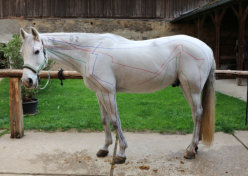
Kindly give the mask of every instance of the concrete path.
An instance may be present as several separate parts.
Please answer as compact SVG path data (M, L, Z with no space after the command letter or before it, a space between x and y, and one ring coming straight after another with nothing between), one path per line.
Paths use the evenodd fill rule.
M191 139L191 135L165 135L154 133L133 133L125 132L127 140L129 146L127 150L127 160L125 164L121 165L116 165L114 171L114 175L119 176L135 175L142 176L148 176L152 175L156 176L193 175L215 176L224 175L228 176L235 175L243 176L248 175L248 151L236 138L231 135L222 133L216 133L214 143L212 147L208 148L200 144L198 154L194 160L187 160L183 158L183 154ZM11 139L9 133L0 138L0 149L1 153L0 158L0 176L14 175L14 173L20 173L16 175L36 175L39 173L44 175L59 174L96 175L108 175L110 170L110 165L113 148L113 145L110 149L110 155L105 158L98 158L94 155L104 140L104 133L94 133L62 132L47 133L41 132L25 131L25 137L21 139ZM236 136L243 140L246 145L248 144L248 132L236 132Z
M246 101L247 93L247 84L246 79L243 79L243 81L242 86L237 86L236 81L236 79L224 79L222 80L216 80L216 91L220 92L224 94L238 98L244 101Z

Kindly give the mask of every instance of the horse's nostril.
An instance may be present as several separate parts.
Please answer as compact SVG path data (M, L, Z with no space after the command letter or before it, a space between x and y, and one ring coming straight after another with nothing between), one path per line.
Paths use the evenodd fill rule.
M28 81L31 86L33 84L33 80L30 78L28 78Z

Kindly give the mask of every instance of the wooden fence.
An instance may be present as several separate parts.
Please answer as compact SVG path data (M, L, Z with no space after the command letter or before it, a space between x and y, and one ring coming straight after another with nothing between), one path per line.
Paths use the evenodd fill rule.
M211 0L0 0L0 19L3 18L24 17L25 18L43 18L52 17L69 18L73 17L88 18L147 18L170 19L176 17L183 13L193 10L201 5L209 2Z
M10 116L10 120L11 138L19 138L23 137L24 133L23 114L22 106L21 93L21 83L20 79L22 75L22 70L11 70L5 69L7 70L0 70L0 78L3 77L9 77L9 102ZM216 70L216 75L221 76L223 76L233 78L239 77L240 78L248 78L248 71L244 71L224 70ZM81 75L78 72L74 71L63 71L63 77L66 79L83 79ZM40 75L41 78L48 78L49 74L51 79L57 79L58 77L58 72L56 71L42 71ZM248 90L247 88L247 92L248 94ZM247 111L246 114L247 116Z

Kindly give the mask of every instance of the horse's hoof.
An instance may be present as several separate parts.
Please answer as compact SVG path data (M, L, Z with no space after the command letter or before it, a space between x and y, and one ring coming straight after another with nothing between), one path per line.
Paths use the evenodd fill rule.
M191 151L189 151L187 150L184 155L184 158L189 159L195 159L195 153Z
M103 150L101 149L97 152L96 156L97 154L97 157L106 157L107 156L109 152L107 150Z
M121 164L125 163L126 157L116 156L114 159L114 163L117 164Z

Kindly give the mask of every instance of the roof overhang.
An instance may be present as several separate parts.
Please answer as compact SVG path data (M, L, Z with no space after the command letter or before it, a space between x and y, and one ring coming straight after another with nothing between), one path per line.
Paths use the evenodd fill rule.
M178 17L177 17L170 21L172 23L182 22L183 21L194 18L195 17L200 14L209 12L219 7L223 7L235 2L239 2L243 0L215 0L213 1L212 1L205 5L188 12L187 12L183 14Z

